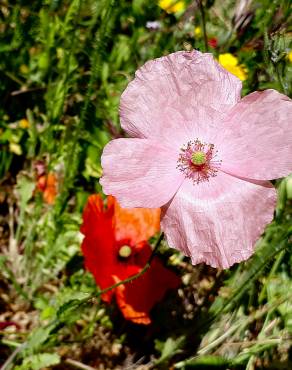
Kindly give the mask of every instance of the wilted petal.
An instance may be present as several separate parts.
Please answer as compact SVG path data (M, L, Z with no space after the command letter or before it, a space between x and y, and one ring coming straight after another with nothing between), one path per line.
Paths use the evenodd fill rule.
M204 262L214 267L226 268L237 262L245 260L252 254L255 242L259 237L268 223L272 221L276 198L276 190L268 183L263 183L259 185L236 178L224 173L219 172L217 176L195 186L189 179L185 181L169 205L162 208L163 216L161 226L166 235L169 245L180 250L186 255L190 256L193 264Z
M113 194L118 200L123 207L140 207L157 208L168 202L178 189L183 180L183 175L176 169L177 159L177 153L158 144L149 140L141 139L119 139L111 141L107 144L103 152L102 159L102 164L104 171L103 176L100 181L106 194Z
M221 141L226 145L222 145L223 151L220 155L222 160L221 170L241 177L259 180L266 180L279 178L287 175L292 172L292 137L291 133L292 113L292 100L274 90L268 90L261 92L255 92L242 99L231 111L226 122L226 128Z

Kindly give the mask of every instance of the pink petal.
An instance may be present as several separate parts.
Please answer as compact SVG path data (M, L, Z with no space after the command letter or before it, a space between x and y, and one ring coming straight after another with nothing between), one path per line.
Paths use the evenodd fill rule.
M242 99L231 111L226 122L226 129L222 137L225 144L223 152L219 154L222 160L221 170L242 177L258 180L266 180L279 178L287 175L292 172L292 138L291 133L292 111L292 100L274 90L266 90L262 92L255 92Z
M220 171L217 176L206 182L195 185L186 179L171 202L162 208L163 216L161 223L162 229L165 233L170 246L180 250L186 255L191 257L193 264L204 262L214 267L226 268L237 262L247 259L253 252L254 244L263 231L267 223L272 220L276 199L275 189L267 182L263 183L264 186L255 184L233 177Z
M104 194L112 194L117 198L122 207L134 207L157 208L168 202L178 189L184 178L182 174L176 169L177 159L177 153L149 140L143 139L115 139L108 143L104 149L102 157L103 176L100 181L103 187Z
M184 144L186 140L198 138L209 140L208 131L218 131L218 125L223 122L226 112L240 100L241 81L221 67L213 58L211 54L203 54L197 51L187 52L181 51L148 62L137 71L135 78L128 86L122 95L120 107L121 125L130 136L144 138L160 138L165 142Z

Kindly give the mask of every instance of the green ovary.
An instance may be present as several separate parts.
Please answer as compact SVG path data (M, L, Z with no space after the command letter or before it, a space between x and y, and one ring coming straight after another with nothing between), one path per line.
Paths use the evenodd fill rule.
M127 258L131 255L132 251L131 247L127 245L122 246L119 250L119 256L123 258Z
M200 166L205 164L206 162L206 154L202 151L197 151L192 154L191 160L194 165Z

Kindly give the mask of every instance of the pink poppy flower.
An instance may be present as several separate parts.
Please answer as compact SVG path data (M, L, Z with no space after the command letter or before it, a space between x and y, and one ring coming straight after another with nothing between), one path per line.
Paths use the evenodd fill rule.
M136 77L128 86L121 98L120 113L122 127L131 138L121 138L107 143L102 156L103 175L101 182L105 193L114 195L124 207L162 207L161 227L170 246L178 249L191 258L193 264L204 262L214 267L226 268L237 262L247 259L253 253L253 245L273 216L277 192L268 181L288 175L292 170L292 137L289 130L292 116L292 105L290 99L274 90L255 92L241 99L241 81L218 64L209 53L192 52L179 52L148 62L136 72Z

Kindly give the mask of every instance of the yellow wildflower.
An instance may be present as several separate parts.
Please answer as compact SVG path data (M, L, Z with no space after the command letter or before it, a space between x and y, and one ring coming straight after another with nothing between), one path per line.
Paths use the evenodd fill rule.
M219 63L227 70L231 73L238 77L239 79L243 81L247 79L247 69L244 64L239 64L238 58L229 53L219 54Z
M159 0L158 5L164 10L168 13L174 13L185 10L186 6L185 2L180 0L179 1L175 0Z
M12 142L10 143L9 144L9 148L10 152L11 152L17 155L21 155L22 154L22 150L20 145L16 143Z
M292 49L288 54L288 59L292 64Z
M202 33L201 27L197 26L196 28L195 26L194 32L195 36L199 37L203 34Z
M28 128L30 126L29 121L25 118L21 119L19 122L19 126L24 129Z

